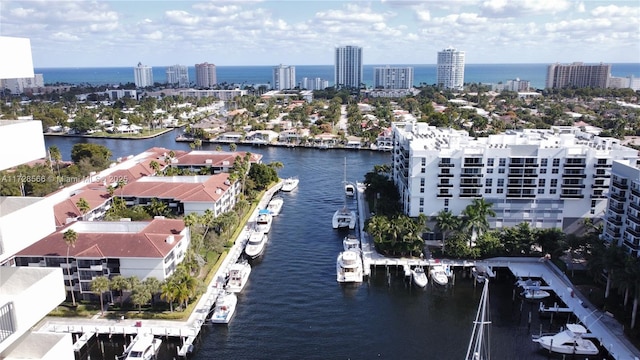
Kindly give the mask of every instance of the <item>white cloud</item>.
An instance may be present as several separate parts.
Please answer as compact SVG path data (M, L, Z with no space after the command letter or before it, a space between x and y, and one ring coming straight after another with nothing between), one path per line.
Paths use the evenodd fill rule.
M481 4L482 14L491 17L517 17L526 14L534 15L537 14L554 14L566 11L570 9L572 4L567 0L521 0L517 1L499 0L486 0Z
M165 17L168 22L174 24L189 26L195 26L200 22L200 18L189 13L185 11L179 10L171 10L165 12Z
M594 8L591 12L592 15L596 17L604 17L602 16L611 17L615 17L636 18L640 17L640 7L636 6L636 7L621 6L611 5L606 6L601 6Z
M51 38L55 40L66 41L77 41L82 40L77 36L72 34L61 32L56 32L51 35Z
M163 33L160 31L158 30L151 33L145 34L141 34L140 36L145 39L152 40L159 40L163 38Z

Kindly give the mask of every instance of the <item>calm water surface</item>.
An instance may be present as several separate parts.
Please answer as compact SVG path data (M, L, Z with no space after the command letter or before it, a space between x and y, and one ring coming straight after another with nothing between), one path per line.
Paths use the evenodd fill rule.
M253 269L247 288L240 294L237 311L229 326L204 326L192 359L451 359L464 359L481 291L461 272L457 273L455 285L445 288L429 284L426 289L415 289L408 285L401 273L392 268L388 279L384 268L378 268L368 282L353 286L342 286L336 282L335 261L346 232L333 230L330 224L333 212L343 204L343 158L347 158L347 179L360 182L373 165L389 162L389 154L364 151L329 150L252 147L239 146L238 150L246 150L263 154L263 162L281 161L284 165L280 177L299 176L301 185L294 192L281 194L285 201L281 214L275 218L264 255L253 263ZM540 331L534 304L524 303L520 311L520 300L512 301L512 280L504 273L490 288L493 325L490 332L494 359L546 359L547 355L539 350L530 340L531 333ZM115 158L139 153L153 146L188 150L188 143L174 143L176 132L152 139L137 141L46 137L46 146L59 146L64 159L69 159L71 146L76 142L89 141L111 147ZM94 342L88 352L77 357L84 359L112 359L123 351L124 339L116 337L110 339L106 337ZM159 359L175 359L178 340L164 341ZM530 332L527 322L529 310L534 313ZM350 199L349 206L355 209L356 203ZM214 149L216 145L206 144L205 148Z

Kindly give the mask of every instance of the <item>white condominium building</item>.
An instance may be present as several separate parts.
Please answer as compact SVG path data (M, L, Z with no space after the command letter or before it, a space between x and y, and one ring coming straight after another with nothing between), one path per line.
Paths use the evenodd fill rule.
M206 62L205 63L197 64L195 65L196 75L196 86L203 88L209 88L214 86L217 84L216 69L215 64L210 64Z
M606 192L609 187L611 166L614 160L630 160L634 162L638 159L638 151L621 145L619 140L612 138L602 138L582 131L576 127L554 127L550 129L526 129L522 131L509 131L505 133L477 139L468 135L467 131L437 128L413 121L393 124L394 146L392 156L392 175L400 194L404 212L412 217L422 213L433 218L442 210L450 211L458 216L474 198L483 198L492 205L497 217L489 219L492 227L510 227L525 221L537 228L565 228L581 218L603 216L606 209Z
M611 64L585 64L581 62L575 62L567 65L557 64L553 64L548 66L546 81L546 88L554 88L575 87L582 88L586 87L607 88L611 70Z
M286 66L281 64L274 67L272 77L272 89L277 90L284 90L293 89L297 86L296 82L295 67L293 66Z
M142 64L140 61L134 69L134 79L136 87L140 88L144 87L153 86L154 82L153 77L152 67Z
M176 85L180 88L185 88L189 86L189 79L188 70L187 66L183 65L174 65L166 68L167 83L170 84Z
M44 81L43 74L34 74L34 77L26 78L20 78L0 80L3 89L11 91L11 93L16 95L21 94L27 89L39 88L44 87Z
M303 77L301 81L301 86L300 84L301 89L314 90L323 90L330 86L328 81L318 77L314 78L311 78Z
M346 46L342 47L337 47L335 50L334 86L337 88L359 88L363 81L363 56L361 47L353 46Z
M446 89L459 90L463 89L464 79L465 57L465 52L456 50L457 49L449 47L437 53L437 85Z
M413 67L392 67L387 65L386 67L374 67L374 88L379 89L408 89L413 88L413 82L414 74Z
M611 182L608 195L608 204L606 213L604 217L604 226L602 236L604 240L612 244L623 247L626 251L634 256L640 256L640 170L634 161L614 161L611 171Z

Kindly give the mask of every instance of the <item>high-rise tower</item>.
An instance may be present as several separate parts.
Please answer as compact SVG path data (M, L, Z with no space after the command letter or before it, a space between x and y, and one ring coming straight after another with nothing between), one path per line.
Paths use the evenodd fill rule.
M206 63L197 64L195 65L196 75L196 86L205 88L209 88L217 84L216 71L216 66L213 64Z
M134 80L136 87L140 88L144 87L153 86L154 82L153 77L152 67L142 64L140 61L134 69Z
M447 89L459 90L463 89L464 77L465 53L450 47L439 52L437 58L437 85Z
M277 90L294 89L297 85L296 83L295 66L286 66L281 64L273 68L273 78L272 89Z
M177 87L183 88L188 87L189 83L189 79L187 66L183 65L174 65L166 68L167 84L175 84L179 86Z
M346 46L342 47L337 47L335 51L335 69L334 84L336 88L345 88L343 87L359 88L363 81L363 72L362 49L361 47L353 46Z

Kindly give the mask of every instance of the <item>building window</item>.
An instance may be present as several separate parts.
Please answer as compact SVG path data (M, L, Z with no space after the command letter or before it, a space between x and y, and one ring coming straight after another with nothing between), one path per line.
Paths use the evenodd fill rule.
M498 173L503 174L505 173L505 168L499 168L498 171Z
M506 165L506 158L500 158L499 161L499 166L503 167L504 166Z
M419 210L420 213L423 213L424 212L424 208L422 207L420 207Z
M557 184L558 180L556 179L551 179L550 182L550 186L553 187L557 187Z
M546 170L548 169L542 168L540 170L540 174L546 174Z
M553 168L552 170L552 174L558 174L558 168Z
M556 159L558 158L554 159L553 160L553 166L555 167L559 166L560 162L560 159Z
M550 189L550 194L556 194L556 189Z
M485 186L489 186L488 187L492 186L492 180L491 178L487 178L485 181Z
M420 185L421 187L425 186L425 178L421 178L420 181Z
M497 179L497 186L499 187L503 187L504 185L504 179Z
M449 206L449 199L445 199L444 201L444 205L445 207Z
M492 174L493 172L493 168L488 168L487 171L488 174Z
M548 164L548 159L544 158L542 159L541 160L541 165L542 167L546 167Z
M424 193L425 189L424 188L420 188L420 193Z
M494 160L493 158L489 158L488 160L487 158L487 166L494 166Z
M492 193L492 189L490 188L486 188L485 191L486 194L490 194Z
M420 198L419 200L419 204L420 206L424 206L424 198Z
M538 194L544 194L544 190L545 189L541 188L537 190Z
M545 185L546 180L544 179L539 179L538 184L538 186L542 187L546 186Z
M502 194L503 192L503 188L498 188L497 191L498 194Z
M597 204L596 200L592 200L591 202L591 206L592 208L596 207L596 202Z
M426 171L427 170L423 167L422 169L421 167L421 173L425 173Z

